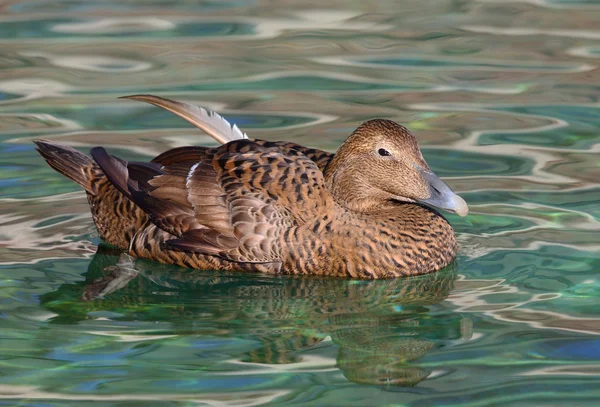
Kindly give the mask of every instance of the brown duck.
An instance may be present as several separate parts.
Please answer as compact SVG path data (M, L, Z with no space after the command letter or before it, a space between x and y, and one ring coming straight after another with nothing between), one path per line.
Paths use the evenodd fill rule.
M217 115L195 106L149 95L126 97L150 103L177 114L224 144L218 148L186 147L172 149L147 162L127 162L109 154L101 147L92 148L91 158L69 147L42 140L36 142L38 150L51 167L76 182L86 190L95 224L102 239L134 256L196 269L259 271L267 273L322 275L369 279L397 277L429 273L447 266L456 257L457 245L453 229L442 215L424 204L452 211L462 216L468 213L467 204L430 170L420 151L415 137L404 127L392 121L380 119L371 120L361 124L334 154L288 142L274 142L252 139Z

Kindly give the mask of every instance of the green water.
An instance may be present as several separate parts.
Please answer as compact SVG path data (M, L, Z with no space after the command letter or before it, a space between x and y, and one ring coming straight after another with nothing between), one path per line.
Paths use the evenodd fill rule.
M600 103L600 2L591 0L503 1L499 0L315 1L57 0L7 0L0 5L0 406L418 406L600 406L600 203ZM126 159L145 159L174 146L215 143L178 118L152 106L115 99L121 95L150 92L192 102L217 110L253 137L296 142L333 151L361 121L375 117L391 118L413 129L432 168L469 202L471 213L465 218L448 215L460 238L459 258L451 267L436 274L408 280L361 282L312 278L289 278L192 271L125 258L100 245L82 190L49 168L36 153L30 140L46 137L86 150L100 143Z

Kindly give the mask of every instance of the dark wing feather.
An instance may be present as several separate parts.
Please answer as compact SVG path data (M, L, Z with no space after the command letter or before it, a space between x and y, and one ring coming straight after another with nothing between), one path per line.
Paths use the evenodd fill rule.
M208 157L193 166L186 179L186 189L188 202L193 206L198 222L206 227L219 233L226 237L233 237L234 233L231 221L231 208L224 190L218 181L218 174L212 164L214 157Z
M104 148L100 147L95 147L90 152L92 157L96 162L112 184L122 193L126 196L130 197L129 188L129 176L127 168L127 163L122 160L108 154Z
M154 158L151 162L160 164L163 166L167 166L178 163L187 162L197 162L201 160L205 155L208 149L207 147L187 146L182 147L174 148L163 153Z
M172 166L164 167L157 163L130 163L110 155L101 147L92 148L91 154L111 183L121 192L141 209L149 215L153 223L162 229L176 236L180 236L188 230L202 228L201 224L197 223L193 207L187 200L187 195L185 183L185 176L172 176L169 171L182 172L182 168L187 168L186 174L194 163L187 161L181 163L177 162L177 155L173 154L171 158ZM181 151L180 159L184 160L190 157L185 151Z
M162 175L162 170L161 165L156 163L136 162L130 162L126 164L129 174L129 178L136 180L139 188L146 189L150 188L149 181L158 176Z
M101 148L92 150L92 155L113 184L147 214L155 225L178 238L167 242L168 248L216 256L235 262L274 263L281 261L285 232L318 216L333 202L325 186L322 172L315 162L300 152L298 147L268 142L255 142L245 139L231 142L216 149L196 147L175 149L160 155L150 163L129 163L109 155Z
M212 157L214 150L203 147L183 147L170 150L156 157L152 161L162 164L162 174L149 181L149 183L152 188L146 192L156 199L174 202L184 207L191 212L193 212L193 205L188 199L188 194L186 181L192 167L200 161L208 157Z

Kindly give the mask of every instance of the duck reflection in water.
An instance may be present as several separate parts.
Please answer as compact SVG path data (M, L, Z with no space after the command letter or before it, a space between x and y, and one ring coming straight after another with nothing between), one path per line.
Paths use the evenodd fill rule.
M462 328L462 318L458 313L430 312L431 307L445 299L453 288L456 272L454 265L437 273L404 279L361 281L307 277L244 275L219 272L192 272L129 257L101 245L85 275L85 281L63 285L57 290L43 296L42 305L59 315L52 321L60 323L73 323L88 318L91 311L106 311L120 314L122 320L148 320L171 322L173 333L181 335L203 335L236 337L257 341L261 346L240 356L241 363L282 364L302 361L302 353L325 345L329 337L338 348L337 365L348 380L363 384L412 386L427 378L432 372L410 363L450 340L456 340L467 334ZM195 324L199 321L208 321L200 331Z

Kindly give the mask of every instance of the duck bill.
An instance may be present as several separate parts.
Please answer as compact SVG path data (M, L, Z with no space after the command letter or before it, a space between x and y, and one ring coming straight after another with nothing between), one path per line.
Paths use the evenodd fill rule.
M430 197L426 199L420 199L419 202L445 210L454 212L460 216L467 216L469 209L467 203L459 196L452 191L449 186L445 183L436 175L428 169L419 169L423 178L428 185L430 193Z

